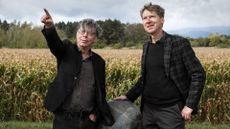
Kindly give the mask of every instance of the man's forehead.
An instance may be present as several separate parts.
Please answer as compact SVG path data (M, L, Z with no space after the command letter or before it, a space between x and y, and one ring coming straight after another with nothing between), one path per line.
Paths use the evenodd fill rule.
M86 30L90 30L93 31L97 29L95 27L84 25L86 26L82 26L78 29Z

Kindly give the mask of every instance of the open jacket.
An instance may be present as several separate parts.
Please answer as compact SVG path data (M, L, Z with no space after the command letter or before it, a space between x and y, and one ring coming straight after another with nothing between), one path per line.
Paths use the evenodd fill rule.
M179 36L177 36L171 35L165 32L165 34L163 38L165 38L164 49L164 69L166 76L174 82L176 87L178 88L180 93L183 97L183 98L185 105L193 109L195 111L192 113L196 113L198 106L199 101L202 93L205 82L206 76L205 72L200 62L195 55L195 54L188 40ZM146 68L145 66L146 60L146 56L148 49L148 43L152 41L149 41L144 44L143 49L141 64L141 76L136 84L130 89L126 95L129 100L134 101L143 93L145 82L144 83L145 77L145 72ZM143 108L143 99L141 99L141 112Z
M59 37L56 31L55 27L52 27L48 29L43 28L42 32L46 39L51 52L56 57L57 61L57 75L52 83L49 85L47 94L44 101L44 105L47 110L53 112L57 111L62 105L65 100L72 92L78 78L80 72L82 61L82 57L81 53L76 45L71 43L69 40L66 40L62 41ZM110 109L106 101L105 96L106 98L105 85L105 61L97 54L93 52L92 53L92 60L94 72L96 91L96 114L98 119L99 117L99 121L105 124L106 125L112 125L114 122Z

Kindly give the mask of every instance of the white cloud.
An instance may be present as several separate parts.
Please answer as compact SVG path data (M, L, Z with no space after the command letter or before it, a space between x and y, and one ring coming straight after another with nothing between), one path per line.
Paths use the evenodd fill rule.
M139 11L143 6L144 4L150 2L161 5L166 10L165 19L165 23L164 28L167 30L172 30L182 28L194 27L217 26L230 26L230 8L227 6L230 5L230 0L195 0L191 1L185 0L154 0L156 1L148 0L84 0L86 1L78 0L38 0L11 0L10 2L7 0L0 0L0 19L2 20L15 21L13 20L31 22L37 25L41 25L40 18L43 14L43 8L47 8L50 12L55 22L64 21L77 21L83 19L81 18L89 17L102 20L110 18L111 19L117 19L124 23L126 22L133 23L142 22L139 15Z

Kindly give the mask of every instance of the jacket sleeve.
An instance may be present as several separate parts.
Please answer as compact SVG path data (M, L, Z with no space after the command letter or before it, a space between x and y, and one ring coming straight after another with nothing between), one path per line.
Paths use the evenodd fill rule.
M190 77L190 84L188 96L186 100L186 101L185 105L195 110L196 109L200 99L205 83L206 75L204 70L200 62L195 55L195 54L188 40L186 38L184 42L183 41L182 55L183 61L186 68Z
M42 31L43 34L47 42L48 46L49 47L52 54L58 59L60 59L63 55L64 51L65 53L65 48L66 46L62 41L58 35L58 34L54 26L53 26L49 28L45 28L45 26Z
M106 96L105 81L105 64L104 60L102 61L101 62L101 63L96 66L101 68L101 80L99 86L100 93L99 97L100 96L98 100L100 101L97 106L99 106L94 110L96 111L96 115L101 118L100 120L104 125L109 126L113 125L114 123L114 119L111 112L110 108L106 100Z
M126 94L127 98L132 102L134 102L140 95L142 91L143 85L142 84L143 80L142 82L142 77L140 77L137 82Z

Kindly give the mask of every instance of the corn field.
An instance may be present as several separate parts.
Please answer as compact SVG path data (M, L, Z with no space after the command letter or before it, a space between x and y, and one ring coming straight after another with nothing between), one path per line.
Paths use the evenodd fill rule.
M56 74L56 60L51 54L48 49L0 49L0 121L13 120L21 120L44 121L52 119L52 115L43 108L43 100L46 93L48 85L53 79ZM204 48L194 48L196 54L205 68L207 76L206 84L202 96L200 103L200 109L198 113L194 118L194 120L201 121L209 121L213 123L230 123L230 49ZM107 97L108 101L122 94L126 93L129 88L136 82L140 74L140 62L142 50L109 50L111 49L106 50L96 49L95 51L101 55L106 61L106 83ZM134 103L139 105L139 100Z

